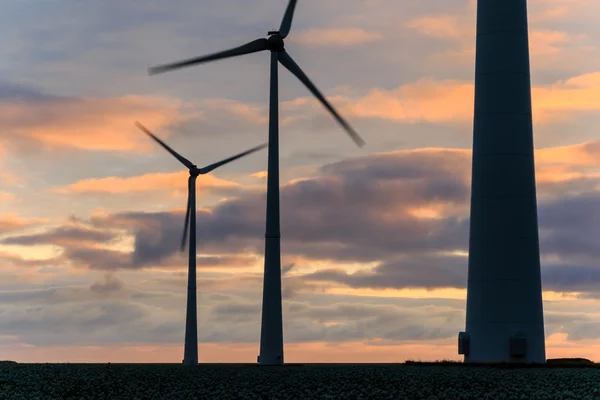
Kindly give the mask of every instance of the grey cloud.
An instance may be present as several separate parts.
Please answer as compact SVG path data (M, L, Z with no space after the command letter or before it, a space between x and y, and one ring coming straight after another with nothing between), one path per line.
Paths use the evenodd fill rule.
M135 231L135 249L132 256L134 265L149 265L162 262L173 254L178 251L180 245L183 214L166 213L124 213L116 214L103 221L98 221L98 225L129 226ZM221 221L216 222L213 213L202 211L197 212L198 238L198 244L204 249L208 248L217 253L221 250L230 250L234 248L239 252L248 246L248 242L235 242L238 237L245 238L255 236L259 231L253 228L252 221L248 221L247 214L234 202L222 206L223 211ZM252 220L259 224L259 215ZM264 221L260 221L260 225L264 225Z
M570 259L578 260L584 258L597 260L600 254L596 238L600 237L600 217L597 210L600 205L600 192L589 192L575 196L568 196L556 198L541 203L538 207L538 211L540 223L540 248L544 254L561 256L563 260Z
M299 301L284 301L284 327L287 343L314 341L362 341L383 340L390 344L397 344L401 342L453 338L464 326L464 301L456 301L445 299L377 299L387 303L371 303L368 298L347 296L348 300L341 302L340 297L331 295L313 295L309 297L305 296ZM240 342L257 342L260 325L259 303L241 305L233 305L221 309L225 314L214 313L207 321L206 331L201 340L223 342L231 341ZM567 332L572 340L578 340L598 337L600 325L594 322L593 316L587 313L563 312L556 308L556 302L546 302L545 308L546 328L546 336L559 332ZM209 328L218 324L218 328Z
M281 266L282 275L286 275L287 274L294 268L295 264L296 263L290 263Z
M305 278L305 275L295 275L297 276L284 275L282 278L282 298L286 301L296 299L303 293L322 293L325 291L323 287L316 285Z
M182 343L185 315L185 291L183 287L166 292L149 289L133 290L111 275L106 275L103 279L87 287L54 288L42 290L0 291L0 327L7 335L17 335L19 342L42 346L74 344L143 343ZM287 343L314 341L383 341L388 344L455 337L464 324L464 300L413 298L394 298L304 293L291 300L284 299L284 326ZM217 293L204 290L199 293L199 337L201 342L238 343L257 343L260 329L260 287L255 287L247 294ZM598 337L600 330L592 315L594 307L573 311L571 302L545 302L547 336L557 332L567 332L572 340ZM118 299L111 298L115 292L119 293Z
M250 274L246 272L223 274L219 276L212 276L207 274L208 270L199 270L198 281L197 285L200 290L205 293L212 293L210 299L221 302L230 298L224 295L216 294L221 292L236 293L242 295L257 294L256 299L260 298L260 293L263 283L263 278L261 273L257 274ZM300 296L304 293L322 293L323 289L310 282L302 275L292 276L285 274L282 277L282 297L286 300L294 299ZM182 273L176 276L164 277L155 279L148 283L148 289L163 287L174 288L184 291L187 284L187 277L186 273Z
M323 166L322 170L324 174L340 175L358 180L366 180L375 179L380 180L419 179L435 177L439 174L445 181L449 178L463 179L470 174L471 162L470 153L449 149L429 151L425 150L413 152L379 154L375 156L349 159Z
M409 259L392 261L381 264L369 272L359 272L350 274L342 270L332 269L308 274L301 277L308 282L332 282L354 288L386 289L421 288L431 289L440 288L466 288L467 278L467 257L430 255L422 256L414 255ZM544 290L549 290L557 292L598 292L600 288L600 265L593 263L588 265L542 262L542 281Z
M41 304L48 303L56 303L63 299L59 293L59 289L55 288L46 288L39 290L13 290L0 292L0 303L5 304L9 304L16 305L28 301Z
M577 300L577 302L571 301L546 301L544 305L545 314L544 316L546 337L556 333L567 333L569 341L575 341L597 339L600 335L600 324L596 315L597 306L594 302Z
M464 288L467 281L467 258L458 256L422 255L414 254L404 259L394 260L383 263L375 268L370 272L358 272L349 274L342 270L327 270L305 275L304 278L309 281L328 281L340 283L355 288L370 288L374 289L397 288L423 288L430 289L446 287L459 288Z
M285 298L296 298L303 290L317 290L310 282L330 281L356 288L452 287L463 288L466 282L466 258L451 255L453 251L466 251L468 246L469 157L467 152L446 150L372 155L326 165L314 177L294 182L281 187L282 232L282 252L291 259L326 260L341 262L378 262L379 266L368 272L349 274L343 271L322 271L303 277L289 275L284 287ZM595 210L600 204L600 197L594 192L566 196L555 191L553 196L545 196L539 203L540 235L544 282L545 287L565 291L577 289L596 290L597 250L594 238L599 236ZM135 245L133 253L66 246L64 256L79 265L105 270L174 265L183 266L185 261L178 253L183 213L146 213L124 212L103 217L93 217L89 223L99 231L126 229L135 234ZM260 257L264 249L265 194L260 191L243 189L238 197L218 204L209 211L202 210L197 213L199 246L206 255L227 254L230 259L213 258L199 259L199 267L243 265L251 260L244 255L250 253ZM447 213L440 218L422 219L411 213L428 205L444 205Z
M112 271L122 269L141 269L145 267L161 266L163 267L167 266L180 267L187 264L187 258L180 254L175 254L162 258L151 264L146 263L135 257L135 253L125 252L105 249L83 248L66 248L61 256L66 260L69 260L79 266L85 266L93 270L97 270ZM240 255L238 256L201 256L197 257L196 265L198 269L207 270L214 268L245 268L251 266L256 262L256 257Z
M597 339L600 335L600 324L597 319L592 316L587 316L585 320L578 323L573 323L563 327L562 331L568 334L569 340L576 341L584 340Z
M256 262L256 258L251 256L204 256L197 259L197 265L203 267L212 267L243 268L248 266Z
M21 342L41 346L74 344L140 342L156 342L157 339L168 342L178 340L179 329L174 329L177 318L185 314L177 309L173 310L175 303L162 293L150 293L138 292L126 289L121 281L113 276L105 278L104 282L97 282L89 287L59 287L40 290L0 291L0 329L10 335L18 335ZM117 291L119 296L113 300ZM135 294L143 294L141 298ZM172 328L164 328L170 324ZM111 293L110 298L106 295Z
M450 156L437 160L433 157L426 156L422 163L403 160L403 154L393 156L369 156L351 163L345 162L330 165L321 170L324 176L296 182L281 188L282 224L285 250L289 255L315 256L320 258L376 260L394 253L422 251L426 249L453 250L460 247L465 240L466 226L464 218L456 216L443 220L420 220L406 212L407 207L415 207L431 201L464 207L468 200L469 186L458 172L448 173L448 164L457 162ZM231 251L252 250L259 252L262 245L261 232L264 228L265 204L264 192L249 191L238 198L218 204L209 212L201 211L196 214L199 228L198 241L204 247L214 251L227 249ZM123 213L93 221L96 226L124 227L129 223L136 233L134 261L137 265L159 262L174 253L178 249L182 215L168 213ZM382 172L403 170L408 168L407 172ZM372 171L370 160L375 164Z
M555 196L556 193L561 193L564 197L573 196L588 195L589 189L598 183L598 178L583 176L584 177L574 178L569 180L554 182L537 182L537 193L540 201L544 201Z
M209 317L213 322L219 325L235 323L251 323L256 320L257 315L260 315L261 309L260 304L249 304L245 303L241 304L233 304L231 302L223 304L219 304L211 308L211 317Z
M109 232L75 226L62 226L48 232L39 234L26 235L9 237L0 242L5 244L31 246L41 244L53 244L60 245L64 243L71 243L75 242L84 243L88 242L97 243L95 242L106 243L118 238L116 234Z
M98 304L90 303L84 303L64 304L59 308L47 304L22 308L5 307L0 318L0 325L6 334L24 334L26 343L38 345L70 344L73 339L78 342L101 342L107 330L112 331L118 326L122 327L135 325L148 316L148 311L139 305L115 302ZM139 329L143 331L144 326L140 324ZM108 339L114 341L118 338L114 337Z
M10 101L10 102L21 101L32 101L32 102L48 100L55 100L61 97L45 93L39 88L32 85L12 82L8 81L0 81L0 103Z
M551 290L559 292L600 292L600 265L594 260L587 265L563 262L564 263L553 263L543 264L542 275L543 286L545 290Z
M103 280L95 283L90 286L90 290L95 293L102 295L109 295L112 293L120 291L124 287L124 283L113 274L106 273Z
M306 276L303 281L292 275L284 287L284 296L294 298L301 290L315 290L308 282L330 281L356 288L452 287L463 288L466 282L466 258L450 255L455 250L466 251L468 246L469 156L467 152L446 150L392 153L366 156L326 165L319 170L317 176L286 185L281 188L282 229L282 251L285 256L346 262L380 262L379 266L368 272L349 274L343 271L322 271ZM582 287L594 291L597 249L593 238L598 236L595 208L600 207L600 197L594 193L563 196L557 191L539 201L540 237L545 287L565 291ZM86 250L70 251L74 259L87 262L92 268L138 268L172 264L178 252L183 213L137 213L126 212L92 219L90 223L98 229L128 229L136 235L133 254L107 252L103 255ZM218 204L210 211L198 211L198 243L206 254L252 253L262 256L265 209L265 192L247 190L240 192L238 197ZM449 214L439 219L420 219L407 211L427 204L443 204ZM232 265L233 259L199 259L199 266ZM103 265L95 263L94 259L104 259Z
M284 329L286 333L286 342L327 341L368 340L381 338L394 341L411 340L422 340L448 337L455 334L461 323L462 310L449 307L438 308L428 305L417 308L401 305L404 299L397 299L397 305L381 305L361 304L359 299L353 299L351 303L336 303L333 296L325 296L328 305L314 306L309 303L286 302L284 306ZM213 308L213 314L207 322L207 333L202 334L202 341L221 342L227 341L242 342L255 342L258 338L258 333L260 326L260 306L256 304L233 304L223 307ZM227 330L222 324L229 325ZM446 322L445 326L439 322Z

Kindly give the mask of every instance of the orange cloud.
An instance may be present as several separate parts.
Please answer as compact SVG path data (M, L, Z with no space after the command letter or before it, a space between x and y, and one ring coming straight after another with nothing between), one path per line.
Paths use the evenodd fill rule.
M593 0L529 0L529 20L533 23L562 20L562 21L576 17L578 13L585 12L593 12L590 8L597 5L597 2Z
M383 38L381 34L374 32L368 32L360 28L339 28L323 29L313 28L304 31L298 32L291 40L298 43L325 46L349 46L361 44L379 40Z
M600 166L600 142L596 141L594 142L589 142L573 145L548 148L541 149L536 152L536 163L541 164L567 164L574 166L595 167Z
M20 179L17 175L10 171L6 169L2 169L1 171L0 169L0 182L11 185L21 182L21 177ZM0 162L0 168L5 168L1 164Z
M8 201L14 199L14 195L12 193L4 192L0 192L0 202L4 201Z
M251 176L256 178L261 179L265 178L269 175L268 174L266 170L262 170L264 171L261 171L251 174Z
M227 99L209 99L201 102L199 105L203 111L196 113L196 117L203 119L210 118L213 111L227 110L227 112L234 115L256 124L268 124L268 115L264 112L268 109L263 105L258 105L243 103L238 101Z
M416 82L404 85L392 90L374 89L358 100L339 97L345 104L345 112L358 117L371 117L412 122L428 121L437 123L448 122L467 122L473 119L474 87L473 81L460 81L454 80L436 81L432 79L422 79ZM548 123L560 118L567 118L574 112L583 111L600 110L600 72L596 72L546 86L532 87L533 116L536 123Z
M563 31L541 30L532 30L529 34L529 39L530 51L532 56L540 55L555 54L561 52L561 46L567 45L578 38Z
M10 171L5 161L6 157L8 153L7 148L7 141L0 140L0 183L8 185L13 185L21 182L21 178L17 176L14 172Z
M462 64L473 63L475 52L476 24L476 9L474 1L465 14L446 15L431 17L422 17L411 20L405 26L425 36L454 41L459 48L449 49L432 56L433 61L443 61L447 63L449 59L454 62ZM557 54L576 43L585 39L586 35L576 35L561 31L556 31L540 27L530 28L529 35L530 54L532 58ZM536 22L541 18L537 17L543 14L542 20L548 19L552 15L558 17L567 14L568 7L564 6L557 7L553 6L549 8L544 4L539 12L530 12L530 19ZM533 64L537 65L535 59Z
M48 219L36 218L23 218L19 217L16 213L0 213L0 233L14 230L21 229L28 227L32 225L39 224L47 223L50 221Z
M451 15L444 15L446 16L432 17L423 17L412 20L407 23L407 27L416 31L423 35L438 38L457 40L463 40L467 37L474 39L475 28L470 24L460 23L463 17Z
M404 85L392 90L374 89L361 99L347 104L345 111L359 117L375 117L394 120L406 120L412 122L424 121L439 122L445 122L455 120L468 120L473 118L473 102L474 88L473 83L451 80L439 82L432 79L423 79L413 83Z
M179 100L129 95L115 98L59 98L41 101L0 103L0 118L3 122L3 131L31 137L51 144L93 150L132 150L136 148L151 148L151 143L133 126L133 121L138 120L151 127L158 128L177 119L183 104Z
M538 186L542 184L572 181L577 179L590 178L600 178L600 174L596 173L589 173L574 171L570 166L552 166L550 167L538 167L536 170L536 181Z
M174 173L155 173L126 178L114 177L110 177L98 179L88 179L82 180L70 185L56 188L53 190L59 193L75 193L82 194L95 193L118 194L137 192L160 191L183 191L187 190L187 180L190 174L186 171ZM197 183L197 189L201 194L203 190L238 187L240 185L234 182L218 178L211 174L207 174L198 178Z
M600 142L596 141L572 145L541 149L537 150L535 155L536 169L536 179L538 186L538 193L543 194L545 187L552 188L551 184L573 181L580 179L596 179L600 178L600 173L593 171L600 166ZM590 187L585 187L585 190L590 190ZM570 190L578 190L576 187Z
M570 11L568 7L563 5L557 5L559 6L554 6L550 8L545 9L540 12L530 14L529 21L535 23L549 21L560 20L565 18L569 15Z
M556 112L567 113L575 111L590 111L600 109L600 72L594 72L556 83L550 86L532 88L532 99L534 103L534 113L543 120L551 119Z

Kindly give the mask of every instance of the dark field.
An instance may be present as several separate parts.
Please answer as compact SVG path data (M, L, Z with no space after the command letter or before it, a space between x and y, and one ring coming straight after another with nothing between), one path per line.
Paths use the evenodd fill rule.
M252 365L205 364L194 368L187 368L180 365L114 364L2 364L0 368L0 399L257 399L582 399L600 399L600 369L591 367L549 368L521 368L475 367L448 364L418 365L395 364L391 365L294 365L282 367L259 367Z

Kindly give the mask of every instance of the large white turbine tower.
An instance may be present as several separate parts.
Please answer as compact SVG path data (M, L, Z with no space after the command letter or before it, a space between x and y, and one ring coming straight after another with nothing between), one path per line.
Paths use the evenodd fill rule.
M270 63L269 135L266 224L265 245L265 260L259 365L280 365L284 364L281 282L279 181L279 151L278 84L278 63L280 63L302 82L333 116L360 148L365 143L326 99L286 51L284 47L284 40L290 32L294 12L297 0L290 0L281 23L279 31L270 31L268 39L262 38L232 49L204 56L148 69L151 75L216 60L269 50L271 54Z
M197 314L196 263L196 178L200 175L206 174L221 166L268 146L264 144L218 162L199 168L190 161L176 152L165 143L153 134L138 121L135 125L170 153L186 167L189 169L190 176L188 179L188 196L184 228L181 244L181 251L185 251L185 246L189 225L189 255L187 297L184 354L183 364L193 366L198 364Z
M527 11L527 0L477 0L477 20L474 124L472 166L472 186L466 315L466 331L459 334L459 353L465 355L465 362L545 362L545 347L534 160Z

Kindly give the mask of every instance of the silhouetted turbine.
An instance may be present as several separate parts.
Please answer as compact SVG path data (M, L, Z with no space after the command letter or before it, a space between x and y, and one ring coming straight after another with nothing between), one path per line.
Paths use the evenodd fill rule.
M237 159L267 147L266 143L236 155L201 168L199 168L191 162L176 152L165 143L153 134L139 122L135 122L135 125L159 144L170 153L186 167L188 168L190 175L188 179L188 197L184 227L181 244L181 251L185 251L185 244L188 234L188 225L190 230L189 239L189 253L186 321L183 365L198 365L197 315L196 284L196 190L195 186L196 178L200 175L206 174L221 166L231 162Z
M279 31L270 31L268 39L262 38L232 49L200 57L154 67L149 69L149 74L152 75L211 61L268 50L271 52L270 75L269 132L266 232L265 237L265 262L259 364L264 365L280 365L284 364L281 286L279 181L278 124L278 61L302 82L333 116L360 148L365 143L321 93L291 57L284 49L284 39L289 34L297 0L289 0Z
M465 332L459 333L459 353L465 356L465 362L545 362L545 342L534 153L531 94L527 6L527 0L477 0L477 17L474 114L469 251Z

